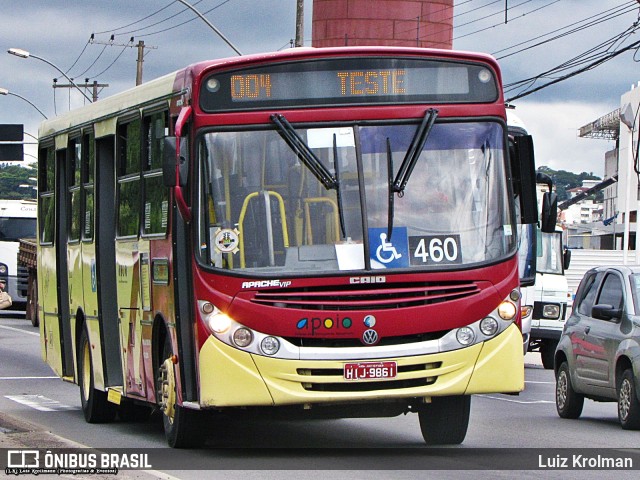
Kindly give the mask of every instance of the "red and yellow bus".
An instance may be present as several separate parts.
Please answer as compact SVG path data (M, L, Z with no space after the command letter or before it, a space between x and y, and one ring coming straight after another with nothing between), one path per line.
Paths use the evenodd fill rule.
M45 122L40 129L39 159L38 292L42 357L60 377L79 385L84 416L89 423L131 418L155 408L162 412L167 442L174 447L192 446L198 439L198 415L243 410L307 417L383 417L415 412L427 444L462 443L467 432L471 394L522 391L524 383L517 248L517 212L536 222L532 143L509 146L500 72L496 62L488 55L409 48L349 47L327 49L302 49L202 62Z

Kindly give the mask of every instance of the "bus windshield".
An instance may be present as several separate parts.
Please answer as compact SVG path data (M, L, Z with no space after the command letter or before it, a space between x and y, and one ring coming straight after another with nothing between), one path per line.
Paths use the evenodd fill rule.
M537 265L537 272L542 273L563 275L562 249L562 237L560 232L548 233L544 233L538 230L538 246L537 250L538 254Z
M456 268L495 261L514 252L516 243L516 232L509 207L504 161L504 129L498 122L441 122L433 126L402 191L394 191L392 184L413 141L417 126L413 124L389 124L347 125L325 128L295 128L295 134L305 144L299 148L286 141L279 129L259 130L211 131L201 134L198 149L200 160L200 191L199 240L201 261L210 266L252 274L297 274L351 270ZM307 148L315 160L302 159L300 149Z

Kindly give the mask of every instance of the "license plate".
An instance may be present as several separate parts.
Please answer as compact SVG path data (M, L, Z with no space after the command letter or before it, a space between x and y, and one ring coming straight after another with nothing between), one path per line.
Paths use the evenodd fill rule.
M351 381L375 379L394 379L397 375L397 363L394 361L387 361L385 362L370 362L350 363L344 364L344 379Z

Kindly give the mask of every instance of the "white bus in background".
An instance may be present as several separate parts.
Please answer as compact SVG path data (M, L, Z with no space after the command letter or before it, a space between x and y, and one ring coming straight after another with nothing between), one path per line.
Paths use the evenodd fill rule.
M26 303L26 286L27 278L22 278L18 273L17 259L20 238L35 238L36 230L37 202L32 200L0 200L0 282L4 282L6 291L11 295L14 304L13 308L23 308Z
M535 285L521 286L521 300L524 352L540 352L542 363L545 369L552 369L555 350L567 316L567 305L570 295L564 270L568 268L570 260L570 251L564 249L562 242L562 230L559 226L554 233L544 233L538 228L533 228L529 225L524 225L519 248L521 279L532 276L523 270L530 268L532 257L536 257ZM514 114L513 109L507 109L507 115L509 136L527 135L527 130L523 122ZM544 192L552 189L552 179L543 174L537 174L539 210L542 210L541 200Z

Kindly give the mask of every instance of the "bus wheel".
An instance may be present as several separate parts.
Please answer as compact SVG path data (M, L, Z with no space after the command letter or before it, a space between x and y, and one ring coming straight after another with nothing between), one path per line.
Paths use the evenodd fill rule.
M468 394L463 396L433 397L431 403L422 405L418 411L420 427L423 438L426 444L431 445L459 444L463 442L465 438L469 422L471 398Z
M168 335L164 345L160 364L158 369L157 396L159 408L163 416L163 423L165 435L168 445L173 448L186 448L195 446L197 442L194 418L196 412L188 410L177 404L177 392L175 370L175 366L172 360L173 355Z
M107 393L94 388L94 377L92 365L91 347L88 338L86 327L83 328L78 346L78 373L82 408L85 419L88 423L101 423L108 422L114 419L116 412L115 405L107 401Z

